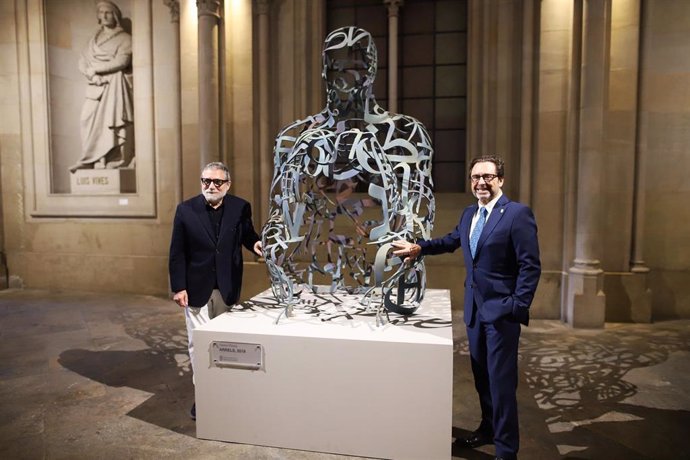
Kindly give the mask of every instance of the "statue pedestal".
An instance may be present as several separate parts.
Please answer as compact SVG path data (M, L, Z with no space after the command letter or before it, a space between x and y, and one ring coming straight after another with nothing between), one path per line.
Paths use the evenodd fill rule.
M293 316L276 321L282 310L269 289L194 331L196 425L198 438L258 445L379 458L412 459L451 459L452 425L453 347L449 290L427 289L424 301L415 315L406 318L390 313L390 323L377 328L374 316L357 303L358 296L303 293L300 303L308 308L295 307Z
M70 174L71 190L71 194L86 195L102 195L128 193L136 193L136 177L134 169L79 169Z

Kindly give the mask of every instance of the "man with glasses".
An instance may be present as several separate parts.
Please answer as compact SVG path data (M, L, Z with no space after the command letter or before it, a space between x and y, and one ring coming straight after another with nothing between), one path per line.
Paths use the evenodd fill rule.
M541 273L536 223L533 213L527 206L509 200L502 192L504 180L504 162L499 156L476 157L470 164L470 176L472 192L479 202L464 209L456 229L443 237L414 243L401 240L394 243L396 255L406 257L406 262L419 256L452 252L461 246L466 268L464 311L473 374L482 412L479 428L467 437L458 439L454 442L462 448L475 448L485 444L495 443L496 459L516 459L519 446L519 436L516 391L518 380L517 357L521 324L528 325L529 311Z
M231 183L229 170L223 163L215 162L205 166L201 173L201 194L179 204L174 219L169 258L169 276L175 302L185 310L190 359L194 373L193 346L193 330L226 311L239 300L242 281L243 263L241 245L261 257L262 253L261 241L253 226L250 205L247 201L228 193ZM197 417L194 404L190 413L193 420Z

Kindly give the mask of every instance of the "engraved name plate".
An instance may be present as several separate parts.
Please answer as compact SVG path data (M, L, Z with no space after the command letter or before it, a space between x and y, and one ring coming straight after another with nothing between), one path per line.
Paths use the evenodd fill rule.
M81 169L70 174L71 188L71 193L78 195L102 195L126 193L132 193L136 192L136 179L135 170L131 169Z
M228 367L257 370L262 367L263 350L261 344L216 341L211 342L211 362L218 367Z

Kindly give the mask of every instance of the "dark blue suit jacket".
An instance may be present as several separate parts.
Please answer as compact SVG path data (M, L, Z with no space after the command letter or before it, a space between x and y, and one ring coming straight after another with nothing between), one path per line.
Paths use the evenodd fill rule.
M260 239L253 227L250 204L241 198L228 194L224 197L224 209L219 236L217 240L206 209L206 200L202 194L178 204L174 221L170 248L169 269L171 288L174 293L187 289L189 306L202 307L208 302L216 283L226 304L234 305L239 300L242 281L243 269L242 245L253 252L253 245Z
M467 207L462 213L459 223L454 230L441 238L417 242L422 248L422 255L437 254L455 251L458 247L462 247L466 270L464 305L464 320L469 327L477 317L483 322L491 323L502 317L527 325L529 320L529 309L535 293L541 272L536 222L533 213L527 206L510 200L503 194L497 202L488 219L478 242L475 258L472 258L469 247L469 237L472 218L478 209L477 204Z

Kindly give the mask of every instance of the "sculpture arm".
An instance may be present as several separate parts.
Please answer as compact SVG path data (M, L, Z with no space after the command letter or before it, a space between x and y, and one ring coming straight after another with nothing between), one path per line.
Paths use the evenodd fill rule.
M90 78L89 71L89 65L86 58L82 52L82 54L78 62L78 68L81 73L88 78Z
M103 62L95 62L91 64L91 68L95 74L108 74L123 70L129 67L131 62L132 54L131 37L123 32L121 42L117 48L114 56L110 60Z
M131 60L131 54L117 54L113 59L108 62L93 64L92 68L95 74L108 74L123 70L129 67Z

